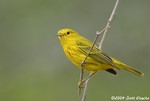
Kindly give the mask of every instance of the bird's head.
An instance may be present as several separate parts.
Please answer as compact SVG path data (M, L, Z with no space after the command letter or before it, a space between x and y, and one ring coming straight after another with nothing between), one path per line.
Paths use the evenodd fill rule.
M65 40L69 39L72 39L78 36L78 33L75 31L71 29L66 28L64 29L59 30L57 35L59 39L67 39Z

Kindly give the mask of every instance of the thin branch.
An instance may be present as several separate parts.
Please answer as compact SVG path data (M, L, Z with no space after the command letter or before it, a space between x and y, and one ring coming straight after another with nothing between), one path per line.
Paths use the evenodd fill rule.
M87 89L88 85L88 80L89 82L90 78L88 78L85 83L85 87L83 92L83 96L81 100L81 101L85 101Z
M93 43L91 47L86 55L86 56L82 62L81 61L81 66L84 67L84 64L86 60L93 48L96 43L97 40L100 34L103 34L101 33L105 32L106 29L108 29L108 27L105 27L104 29L99 32L97 30L96 35L96 36Z
M117 0L112 12L110 18L108 20L106 27L108 29L105 30L101 40L99 44L99 49L101 49L103 43L107 32L110 27L110 25L115 15L116 10L118 6L119 0Z
M110 27L110 25L113 19L119 2L119 0L116 0L116 3L111 14L110 18L109 18L105 28L99 32L97 30L96 35L96 36L94 41L86 56L82 62L81 61L81 65L80 80L80 84L82 82L83 78L84 74L83 76L84 72L84 64L86 60L93 48L99 36L99 35L103 33L102 39L101 40L99 44L99 49L101 49L103 42L105 38L107 32ZM86 93L88 85L88 81L91 79L89 77L85 82L85 87L83 89L83 95L82 93L81 95L82 89L80 86L82 85L77 85L79 86L78 90L79 88L78 93L78 97L79 101L82 100L80 101L85 101ZM82 97L80 96L82 95Z
M82 100L81 99L81 94L82 96L81 92L82 94L82 88L80 84L82 82L84 73L83 64L81 62L81 67L80 76L80 80L78 84L78 101Z
M87 89L88 85L88 81L91 79L89 78L85 81L85 85L82 98L81 101L85 101ZM89 75L93 74L92 73L91 71Z
M92 50L100 34L102 34L107 28L106 26L104 29L99 32L97 30L96 35L96 36L93 43L86 56L82 62L81 61L81 66L80 77L80 81L78 85L78 101L81 101L79 100L83 97L81 97L81 92L83 91L81 91L83 87L79 87L81 86L80 83L82 83L83 79L84 71L84 64L88 56ZM86 86L86 85L85 84L85 86ZM84 89L83 88L83 90L84 90Z

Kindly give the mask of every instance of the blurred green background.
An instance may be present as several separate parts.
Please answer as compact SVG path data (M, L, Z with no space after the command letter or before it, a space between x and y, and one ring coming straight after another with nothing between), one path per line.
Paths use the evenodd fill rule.
M77 101L77 85L79 78L79 69L74 66L66 57L60 44L59 40L56 36L58 30L65 27L74 29L84 36L91 40L93 40L95 36L95 32L104 28L115 3L115 0L40 0L1 0L0 3L0 101ZM125 71L117 70L119 75L115 76L103 71L98 73L89 83L86 101L110 101L112 96L146 96L150 97L150 72L150 45L149 47L150 39L150 0L121 0L117 10L117 14L114 19L110 30L105 39L103 46L103 50L112 56L140 70L145 74L144 79Z

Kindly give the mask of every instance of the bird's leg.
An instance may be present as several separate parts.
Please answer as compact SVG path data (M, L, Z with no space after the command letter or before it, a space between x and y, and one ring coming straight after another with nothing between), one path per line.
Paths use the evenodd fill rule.
M91 71L89 75L85 78L83 79L81 83L84 83L86 80L91 78L96 72L97 71Z
M83 84L86 80L91 78L96 72L97 71L91 71L89 75L81 81L78 83L78 85L80 88L84 88Z

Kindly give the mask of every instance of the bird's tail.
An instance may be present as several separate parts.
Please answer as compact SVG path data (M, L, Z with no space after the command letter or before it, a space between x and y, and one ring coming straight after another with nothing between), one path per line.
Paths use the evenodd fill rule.
M117 60L113 58L113 62L114 61L116 66L121 69L123 69L130 72L135 74L141 77L145 76L144 75L143 73L125 64L121 62L120 62Z

